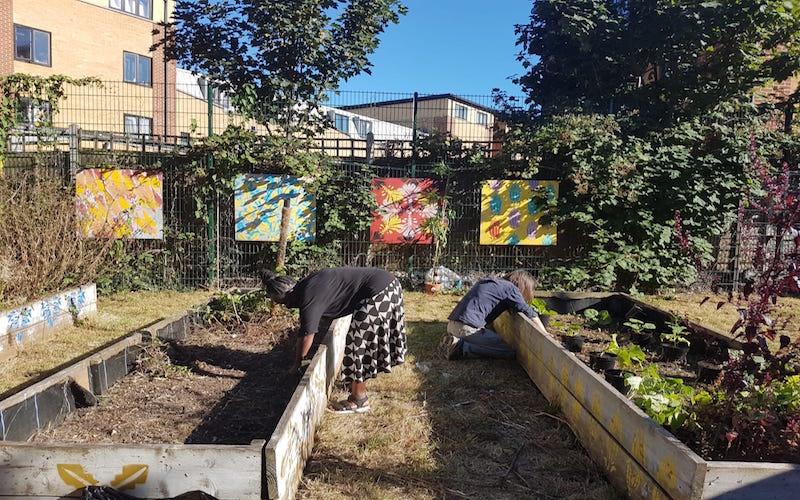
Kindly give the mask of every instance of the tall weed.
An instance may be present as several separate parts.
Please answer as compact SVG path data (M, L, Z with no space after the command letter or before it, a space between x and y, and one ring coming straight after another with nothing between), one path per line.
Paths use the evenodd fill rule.
M74 194L57 178L42 172L32 171L19 175L0 177L0 303L11 305L22 303L52 292L93 280L100 264L108 254L112 240L95 240L78 237L75 210Z

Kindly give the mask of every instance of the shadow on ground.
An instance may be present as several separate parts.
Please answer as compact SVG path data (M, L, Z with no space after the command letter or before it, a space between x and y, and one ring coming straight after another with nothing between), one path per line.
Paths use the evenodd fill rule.
M425 471L411 455L404 461L387 455L384 466L359 459L359 451L348 448L346 429L335 430L322 438L323 443L338 436L339 442L324 443L313 451L298 498L375 498L443 498L500 499L539 498L610 499L623 498L607 481L601 468L592 461L576 439L557 408L553 408L515 361L487 360L444 360L437 353L438 343L445 331L445 321L408 321L409 353L406 370L401 377L416 377L418 386L405 403L415 407L429 428L427 445L433 465ZM365 420L387 418L383 426L396 425L391 422L392 415L374 411L377 404L401 404L393 394L384 401L373 396L373 410L362 417L361 428L376 423ZM356 492L352 487L354 481L382 485L369 494ZM407 409L399 418L409 418L416 412ZM395 384L406 384L394 372ZM327 482L327 494L323 493L321 482ZM349 432L361 432L355 426Z

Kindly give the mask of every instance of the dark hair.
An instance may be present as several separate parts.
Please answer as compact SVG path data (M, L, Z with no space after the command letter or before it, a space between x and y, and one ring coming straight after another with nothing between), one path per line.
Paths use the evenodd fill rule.
M279 275L272 271L268 270L264 270L259 273L262 285L262 289L265 290L268 295L281 298L287 294L296 284L296 280L289 276Z
M534 277L531 274L524 270L517 270L510 273L503 278L513 283L520 291L524 299L528 303L533 300L536 286L536 282Z

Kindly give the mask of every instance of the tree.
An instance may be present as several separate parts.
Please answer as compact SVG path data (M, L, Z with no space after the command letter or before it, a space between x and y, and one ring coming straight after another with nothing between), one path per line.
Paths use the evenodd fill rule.
M232 94L234 104L241 113L264 122L280 125L284 134L286 128L302 129L321 121L316 109L327 90L335 89L340 82L369 69L368 56L378 47L378 36L389 23L396 23L407 10L396 0L177 0L173 22L165 27L168 56L209 77L219 88Z
M621 109L635 110L662 123L686 116L700 116L718 103L743 94L771 80L783 80L800 70L800 3L780 0L687 1L679 0L537 0L533 6L530 23L515 27L521 49L518 58L529 71L517 80L532 102L546 115L570 111L607 112Z

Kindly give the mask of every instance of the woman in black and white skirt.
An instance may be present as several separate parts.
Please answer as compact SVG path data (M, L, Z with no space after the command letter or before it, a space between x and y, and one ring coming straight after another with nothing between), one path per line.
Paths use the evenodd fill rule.
M407 347L402 289L397 278L383 270L371 268L331 268L316 272L299 281L287 276L280 276L268 271L262 272L261 278L263 287L273 301L291 308L300 308L300 328L297 344L294 370L299 369L302 359L308 354L322 318L337 318L352 314L351 324L347 335L341 376L350 396L345 400L330 404L327 410L338 413L359 413L368 411L370 406L366 388L366 380L376 377L379 372L391 372L392 367L404 362Z

